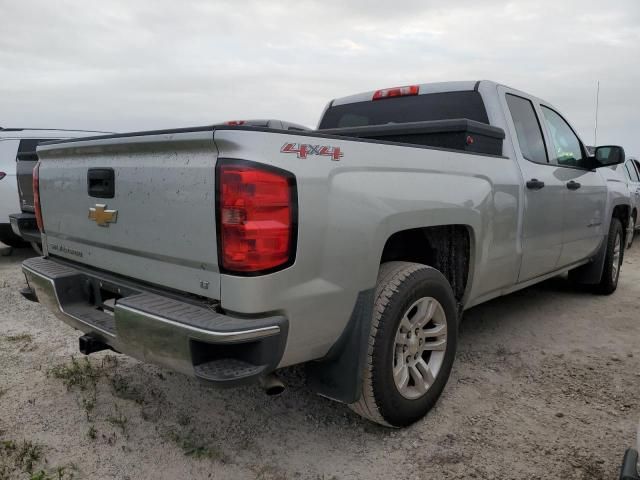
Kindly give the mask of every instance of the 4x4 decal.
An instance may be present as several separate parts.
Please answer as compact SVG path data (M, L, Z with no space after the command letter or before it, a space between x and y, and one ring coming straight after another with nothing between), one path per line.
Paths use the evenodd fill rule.
M320 145L303 144L293 143L285 143L281 149L281 153L293 153L297 154L297 158L305 159L311 155L326 156L330 157L334 161L339 161L343 154L343 153L339 147Z

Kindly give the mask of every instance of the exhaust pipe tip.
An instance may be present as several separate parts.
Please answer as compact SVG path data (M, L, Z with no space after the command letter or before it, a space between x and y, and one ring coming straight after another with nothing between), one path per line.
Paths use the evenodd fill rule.
M265 392L269 396L277 396L283 393L285 389L284 383L273 373L261 378L260 381L261 386Z

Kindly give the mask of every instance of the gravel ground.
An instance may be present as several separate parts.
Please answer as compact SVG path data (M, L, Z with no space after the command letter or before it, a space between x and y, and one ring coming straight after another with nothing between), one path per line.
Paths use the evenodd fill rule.
M26 301L17 292L24 282L19 265L32 252L18 249L12 256L0 258L0 478L112 478L313 479L430 478L535 479L615 479L624 449L633 442L640 413L640 309L640 247L628 252L617 292L609 297L600 297L571 287L565 279L558 278L472 309L464 315L458 357L449 383L435 409L423 420L404 430L387 430L360 419L345 406L328 401L307 391L302 369L288 369L281 374L289 387L281 397L266 397L257 386L226 390L212 390L189 378L112 353L93 354L87 362L76 350L78 333L57 320L37 304Z

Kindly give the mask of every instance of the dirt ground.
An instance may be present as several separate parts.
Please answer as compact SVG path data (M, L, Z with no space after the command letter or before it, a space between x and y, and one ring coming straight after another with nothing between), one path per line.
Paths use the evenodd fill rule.
M640 244L627 253L618 291L610 297L600 297L571 287L565 279L558 278L475 308L465 313L457 359L451 378L436 408L423 420L404 430L387 430L360 419L346 407L308 392L302 369L288 369L281 374L289 388L280 397L266 397L258 387L213 391L189 378L112 353L97 353L87 360L77 352L77 332L58 321L41 306L24 300L17 291L24 283L19 264L32 253L21 249L9 257L0 257L0 478L180 479L185 478L238 479L428 479L453 478L514 479L616 479L624 449L634 442L640 411Z

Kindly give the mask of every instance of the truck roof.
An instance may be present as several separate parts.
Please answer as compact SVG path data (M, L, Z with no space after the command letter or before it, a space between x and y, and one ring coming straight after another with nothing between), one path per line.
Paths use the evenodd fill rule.
M485 80L481 81L476 80L474 81L456 81L438 82L417 84L419 87L419 95L435 93L451 92L456 91L471 91L478 88L479 83L492 83L496 85L498 84L495 82ZM371 100L376 90L369 91L334 99L331 104L332 106L367 101Z

